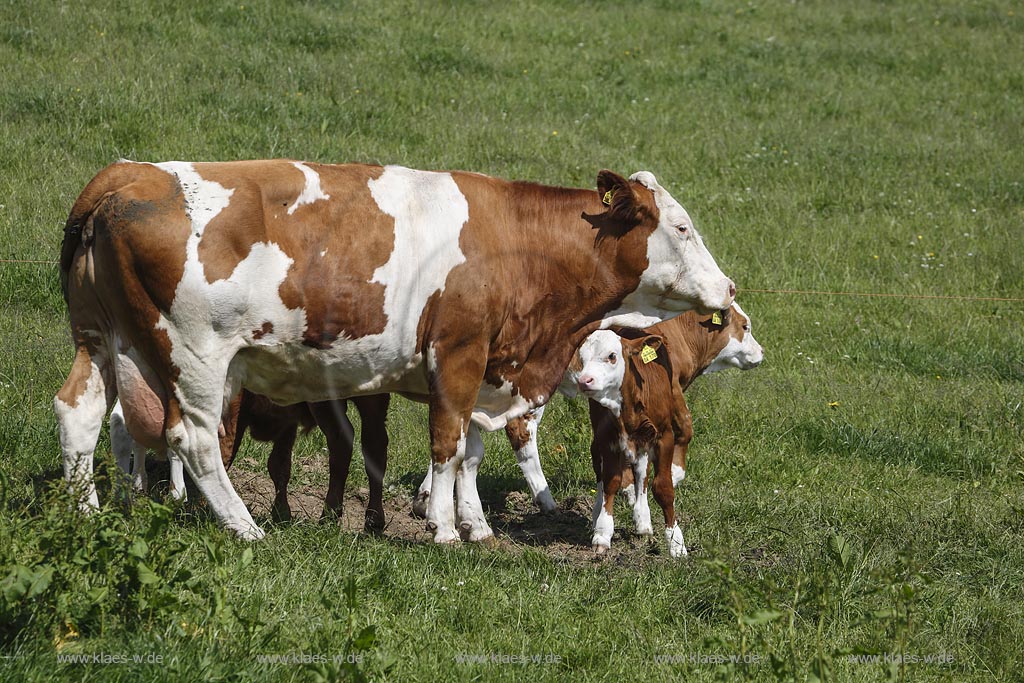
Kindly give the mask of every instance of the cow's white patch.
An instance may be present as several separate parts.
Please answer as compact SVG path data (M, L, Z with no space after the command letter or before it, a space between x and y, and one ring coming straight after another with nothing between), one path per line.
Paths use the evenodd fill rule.
M321 258L325 257L328 251L328 249L325 249L320 252L320 256Z
M686 474L686 470L680 466L672 463L671 470L673 487L678 486L685 478Z
M304 205L311 204L319 200L326 200L330 199L330 195L324 193L321 187L319 174L301 162L292 162L295 167L302 172L305 178L305 184L302 191L296 200L288 209L287 213L291 215L300 207Z
M57 416L65 479L73 493L80 496L79 509L84 512L89 512L100 507L93 477L93 454L106 409L105 386L99 366L93 360L84 390L73 407L56 396L53 405Z

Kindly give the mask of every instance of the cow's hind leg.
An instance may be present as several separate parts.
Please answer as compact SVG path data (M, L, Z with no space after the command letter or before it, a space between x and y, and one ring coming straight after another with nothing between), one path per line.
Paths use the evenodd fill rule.
M113 402L115 394L111 369L106 366L106 356L100 351L91 352L84 346L80 346L77 351L72 368L64 384L54 399L54 407L57 418L65 479L73 495L78 496L78 508L85 512L98 508L99 504L93 477L93 455L103 421L108 409Z
M171 401L168 407L168 426L166 430L167 445L182 461L193 481L202 493L219 522L245 540L258 540L265 535L263 530L257 525L228 478L221 456L218 434L222 407L221 395L199 397L208 400L192 403L187 410L182 410L176 399ZM202 383L210 387L224 386L223 377Z

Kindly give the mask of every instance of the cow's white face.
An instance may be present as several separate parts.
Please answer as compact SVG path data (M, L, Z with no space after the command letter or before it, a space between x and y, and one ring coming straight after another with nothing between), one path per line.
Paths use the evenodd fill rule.
M621 404L621 390L625 369L621 339L617 334L609 330L599 330L588 336L579 349L582 368L577 381L578 389L587 397L616 412Z
M703 374L714 372L730 368L737 368L745 370L757 367L763 360L763 348L755 339L751 331L750 319L735 302L733 306L734 313L738 316L740 325L733 325L728 343L709 366L705 369Z
M647 252L648 266L641 275L638 288L623 301L620 311L633 310L633 314L613 312L603 321L602 328L614 324L643 328L673 317L684 311L695 309L704 314L728 308L732 303L736 292L734 283L719 268L714 258L705 246L688 213L658 182L653 173L642 171L631 175L630 180L641 184L652 192L659 212L659 224L648 239Z

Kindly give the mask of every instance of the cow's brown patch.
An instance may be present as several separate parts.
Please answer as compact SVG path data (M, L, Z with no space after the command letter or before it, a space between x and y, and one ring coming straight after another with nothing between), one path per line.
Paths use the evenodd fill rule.
M272 333L274 329L273 323L269 321L265 321L260 328L252 331L252 338L255 340L260 340L265 336Z

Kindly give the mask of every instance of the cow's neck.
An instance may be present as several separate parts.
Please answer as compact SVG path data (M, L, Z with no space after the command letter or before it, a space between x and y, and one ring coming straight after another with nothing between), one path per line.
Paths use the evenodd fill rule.
M545 297L529 314L538 322L538 337L534 340L533 353L520 374L519 386L523 395L536 395L527 392L538 392L546 398L550 397L561 380L575 350L588 335L600 328L604 315L620 306L622 300L638 286L642 269L647 266L646 243L650 232L638 227L617 236L596 227L582 218L582 214L599 214L604 210L595 191L566 190L565 201L560 202L559 210L548 230L565 230L560 259L546 259L545 282L563 282L569 273L576 273L577 287L563 287L552 296Z

